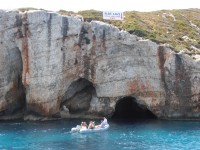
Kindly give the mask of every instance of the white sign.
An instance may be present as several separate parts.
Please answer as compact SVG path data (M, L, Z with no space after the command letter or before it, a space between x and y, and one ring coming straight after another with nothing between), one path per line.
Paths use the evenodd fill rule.
M115 11L104 11L103 14L103 19L112 20L123 20L123 12Z

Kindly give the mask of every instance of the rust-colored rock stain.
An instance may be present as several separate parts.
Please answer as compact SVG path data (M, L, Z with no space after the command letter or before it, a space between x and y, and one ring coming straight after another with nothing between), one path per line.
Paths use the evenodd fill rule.
M23 76L22 82L24 86L28 85L29 83L28 79L29 75L29 53L28 55L29 51L28 40L29 31L28 27L27 14L24 14L24 16L22 18L23 25L24 35L22 39L22 53L23 67L23 71L22 75L23 73L22 78Z

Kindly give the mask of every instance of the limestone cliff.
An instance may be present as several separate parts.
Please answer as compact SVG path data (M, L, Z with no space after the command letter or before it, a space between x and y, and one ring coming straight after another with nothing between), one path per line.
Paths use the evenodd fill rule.
M156 117L161 118L200 119L200 60L196 60L183 53L175 53L166 46L157 44L151 41L142 39L119 29L111 25L96 21L89 22L83 22L75 17L67 16L62 16L58 14L44 11L32 11L21 13L17 11L0 11L0 103L0 114L2 119L8 116L13 116L19 114L26 119L30 119L30 116L36 116L52 118L87 117L111 116L115 113L116 104L122 99L128 97L133 97L139 106L152 112Z

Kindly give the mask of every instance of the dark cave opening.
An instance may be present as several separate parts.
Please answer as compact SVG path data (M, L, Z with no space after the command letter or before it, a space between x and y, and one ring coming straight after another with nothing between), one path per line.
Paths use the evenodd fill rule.
M90 107L90 103L93 97L96 97L96 92L94 87L92 83L89 81L83 78L81 78L73 82L72 83L69 87L65 93L61 106L62 108L64 104L66 108L68 108L70 113L73 114L86 112L88 111Z
M141 119L155 119L156 117L155 115L144 106L143 105L139 105L136 101L137 100L133 97L127 97L120 99L117 103L115 109L115 111L112 117L112 119L126 119L130 120Z

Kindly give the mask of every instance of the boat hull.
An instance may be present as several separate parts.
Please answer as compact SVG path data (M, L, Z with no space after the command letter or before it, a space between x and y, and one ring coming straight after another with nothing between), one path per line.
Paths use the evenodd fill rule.
M91 133L98 132L107 131L105 130L109 129L109 124L107 124L107 126L106 124L104 128L102 128L88 129L80 129L80 131L78 132L83 133Z

